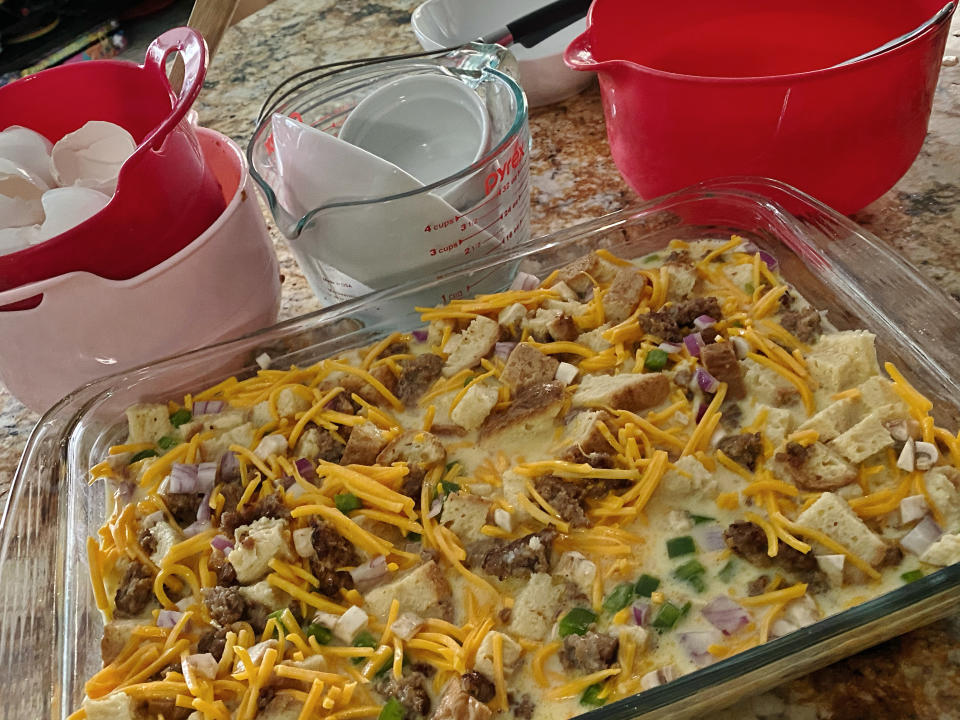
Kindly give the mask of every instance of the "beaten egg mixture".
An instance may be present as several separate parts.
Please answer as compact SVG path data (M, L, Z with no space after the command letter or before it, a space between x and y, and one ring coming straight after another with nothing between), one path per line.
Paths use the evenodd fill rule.
M72 718L92 720L285 720L375 718L383 720L569 717L651 688L823 618L960 559L960 447L954 434L934 425L929 403L890 364L881 372L869 331L837 331L776 274L776 260L736 237L729 241L673 242L666 250L631 263L600 250L539 280L522 275L511 290L421 310L425 328L301 368L266 369L245 380L230 379L182 401L130 407L128 439L91 472L111 490L110 520L87 542L94 594L105 619L103 669L86 682L86 698Z

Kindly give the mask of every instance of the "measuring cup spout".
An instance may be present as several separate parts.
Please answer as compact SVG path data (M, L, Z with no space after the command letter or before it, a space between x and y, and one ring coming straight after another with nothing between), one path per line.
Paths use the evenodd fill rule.
M599 62L594 58L589 28L577 37L566 48L563 58L566 65L572 69L580 71L595 72L600 68L609 65L611 62Z

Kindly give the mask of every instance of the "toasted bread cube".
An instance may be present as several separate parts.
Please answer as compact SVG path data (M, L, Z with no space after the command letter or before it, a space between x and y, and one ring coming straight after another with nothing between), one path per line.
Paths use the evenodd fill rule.
M450 412L450 419L455 423L466 430L472 430L478 428L484 421L497 403L499 398L499 393L497 388L490 384L478 382L470 386L464 396L456 406Z
M386 445L386 441L382 436L381 430L372 422L367 421L353 427L349 437L340 461L342 465L356 464L365 465L373 465L376 461L378 455Z
M813 430L817 432L819 441L826 443L842 434L854 426L859 418L860 410L860 403L854 398L844 398L832 403L798 426L798 431Z
M522 386L549 382L554 379L559 362L555 359L541 352L528 343L519 343L511 352L500 375L500 381L509 386L513 391Z
M174 430L169 418L169 412L167 406L163 404L137 404L127 408L126 413L128 424L128 443L140 443L147 442L156 443L161 437L172 435Z
M610 285L602 299L602 304L605 316L608 321L618 323L627 319L635 310L640 300L646 282L645 277L632 267L621 267L616 273Z
M617 376L591 375L583 378L572 399L572 407L598 407L605 406L633 411L642 410L657 406L666 399L670 391L670 380L661 373L640 374L626 373Z
M556 283L563 282L575 292L582 295L593 287L593 279L600 283L610 281L617 270L617 266L607 261L596 254L592 253L581 257L560 269L556 276Z
M258 712L256 716L257 720L298 720L304 704L299 700L289 695L282 694L278 694L268 703L264 709Z
M144 621L140 619L123 620L115 619L105 624L100 646L103 665L109 665L120 653L130 639L135 629L143 625Z
M264 576L269 571L268 562L276 557L283 560L291 559L290 544L290 535L286 520L262 517L248 525L238 527L236 531L237 545L228 555L228 560L235 569L238 581L245 584L253 582Z
M463 332L451 338L450 343L456 341L451 349L450 345L445 349L450 353L443 368L444 377L450 377L465 369L475 367L481 359L490 353L499 338L500 328L497 322L483 316L479 316L473 320Z
M564 398L563 387L560 383L552 382L539 385L525 386L507 409L492 412L483 423L480 432L481 438L485 443L494 440L501 443L511 440L523 443L530 449L530 443L539 441L541 435L554 427L554 420L562 407Z
M485 524L492 503L485 499L465 491L460 491L447 496L444 501L442 513L440 517L440 523L450 528L458 538L468 543L482 540L486 537L479 531Z
M802 462L790 461L782 458L788 448L782 447L777 450L774 465L782 475L791 478L798 487L812 491L826 491L835 490L855 482L858 475L856 467L845 460L829 446L818 441L806 447Z
M523 323L523 327L529 331L531 336L538 342L559 341L571 341L577 338L579 331L571 317L559 309L538 308L536 312L532 317L528 316Z
M216 461L228 450L229 446L235 444L244 447L249 447L255 437L255 430L252 423L245 423L220 434L201 442L200 446L203 459L209 462Z
M502 638L502 661L505 676L516 669L523 650L520 645L506 634L495 631L490 631L484 637L476 653L473 669L481 673L488 678L494 678L493 647L493 639L498 636Z
M893 439L876 415L871 413L847 431L830 441L829 446L852 463L858 463L889 446L893 445Z
M874 344L875 336L871 333L861 330L824 334L807 357L807 369L811 376L819 385L821 392L834 393L862 384L879 372Z
M450 621L453 617L450 585L435 561L431 560L418 566L398 579L370 590L365 596L366 607L369 613L378 618L382 623L386 621L392 600L396 598L399 602L400 612L410 612L425 618L438 618Z
M694 291L698 278L696 270L692 265L677 263L670 263L663 265L667 270L668 280L667 299L671 301L678 301L688 298Z
M518 335L520 332L521 325L527 314L527 310L525 306L519 303L514 303L501 310L498 316L498 323L502 329L510 335Z
M951 466L939 466L931 469L925 473L924 480L928 495L933 504L940 512L943 517L946 530L960 529L960 471Z
M920 560L926 563L939 566L948 566L960 562L960 535L956 534L944 534L921 555Z
M749 358L745 358L742 362L744 373L744 383L750 390L751 399L759 405L763 405L775 408L782 408L798 401L799 397L795 387L780 375Z
M280 417L293 417L296 413L305 411L311 407L312 403L294 390L288 387L279 392L276 403L278 413Z
M882 562L888 548L881 538L877 535L859 518L842 498L831 492L824 492L813 504L798 516L797 523L824 533L874 567Z
M549 634L560 608L559 592L553 585L551 576L546 573L534 573L516 597L509 625L509 632L534 640L544 640Z
M599 429L599 424L606 415L603 411L592 410L580 412L567 424L563 442L565 449L560 456L565 457L577 452L587 455L592 453L605 452L609 453L612 449L606 438Z
M715 495L718 491L718 483L715 477L693 455L687 455L680 458L674 463L675 469L668 470L662 477L658 493L665 501L689 498L697 494Z
M151 526L149 531L155 543L156 549L151 555L151 560L158 565L159 565L172 547L183 539L181 534L171 525L165 520L160 520Z
M88 720L135 720L138 716L136 710L136 702L133 697L120 690L115 691L100 699L84 698L82 705Z
M245 586L241 586L238 591L245 600L252 603L257 603L266 607L272 611L280 610L288 607L291 599L287 593L269 584L266 580L262 580L253 584ZM251 658L256 660L251 653Z
M792 432L795 421L794 415L788 410L781 408L776 408L761 405L756 408L758 412L766 408L767 413L766 420L763 426L762 430L763 436L775 446L782 444L787 436Z
M893 383L880 375L873 375L858 387L862 404L867 408L874 409L889 405L898 405L903 408L903 417L909 416L909 410L895 390Z
M555 574L573 583L587 595L591 594L597 571L596 564L577 551L564 552L557 563Z

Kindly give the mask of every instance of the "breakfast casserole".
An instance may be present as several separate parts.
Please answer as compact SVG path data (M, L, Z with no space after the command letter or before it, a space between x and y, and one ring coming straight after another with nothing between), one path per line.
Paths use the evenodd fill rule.
M91 470L91 481L106 483L110 518L86 544L94 596L105 621L101 670L88 680L75 720L292 720L352 718L462 720L566 718L646 690L798 629L960 560L960 445L955 435L934 423L931 404L888 362L881 372L871 332L836 329L778 276L776 259L735 236L729 240L674 241L663 250L630 263L600 249L540 279L521 273L507 291L420 309L424 326L301 368L265 369L246 379L231 378L177 402L129 407L127 439Z

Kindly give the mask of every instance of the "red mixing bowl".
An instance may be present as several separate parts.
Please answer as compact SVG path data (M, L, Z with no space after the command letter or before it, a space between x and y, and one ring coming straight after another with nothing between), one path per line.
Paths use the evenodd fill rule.
M100 212L75 227L47 241L0 257L0 291L81 269L112 280L129 279L165 260L199 236L221 215L226 205L217 178L206 162L195 134L185 116L201 89L207 62L206 46L201 34L187 27L167 31L149 46L143 66L127 61L106 60L69 64L45 70L0 88L0 129L17 124L41 133L53 142L92 119L116 123L130 132L139 146L121 169L114 197ZM179 97L171 91L164 64L169 54L179 51L184 61L184 81Z
M911 165L923 144L953 7L943 8L944 0L693 0L680 3L638 2L634 0L593 0L586 31L569 45L564 59L573 69L598 72L609 142L614 160L626 182L643 198L652 198L710 178L738 175L768 176L792 184L844 213L855 213L892 187ZM834 66L876 48L922 25L943 10L942 15L921 33L877 55L842 66Z

